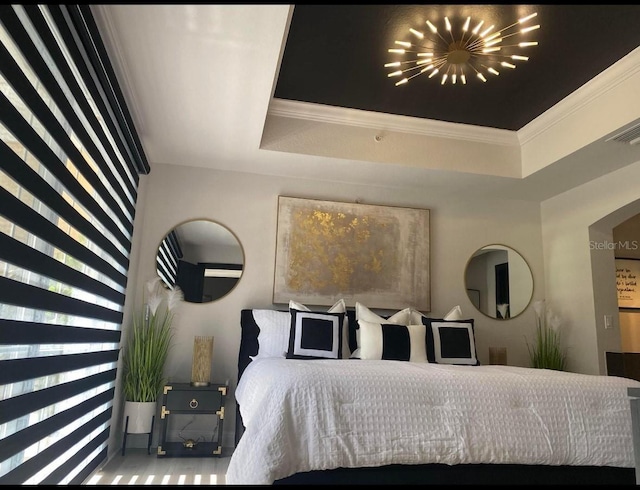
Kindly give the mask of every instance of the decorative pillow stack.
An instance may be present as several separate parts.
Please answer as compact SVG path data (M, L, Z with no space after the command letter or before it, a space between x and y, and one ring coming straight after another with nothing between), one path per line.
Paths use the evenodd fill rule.
M473 319L463 319L460 306L455 306L441 319L430 318L416 310L409 308L400 311L388 318L379 316L360 303L356 303L356 309L358 349L352 354L351 358L401 360L415 362L426 362L446 364L479 365L476 352Z
M355 306L357 347L351 355L348 342L348 323L345 301L341 299L326 311L313 311L306 306L293 301L289 302L289 311L264 310L258 309L253 310L254 319L260 330L258 337L259 352L255 358L275 357L297 359L344 359L351 358L367 360L397 360L413 362L426 362L446 364L478 365L473 319L463 319L460 306L456 306L441 319L431 318L412 308L403 309L386 318L375 313L358 301Z
M252 358L257 359L270 357L311 359L316 358L349 358L350 353L348 343L346 339L348 322L346 316L346 306L344 300L340 299L327 311L313 311L306 306L290 300L289 311L281 311L266 309L253 309L253 315L254 319L260 330L258 336L258 355ZM338 334L337 341L334 333Z

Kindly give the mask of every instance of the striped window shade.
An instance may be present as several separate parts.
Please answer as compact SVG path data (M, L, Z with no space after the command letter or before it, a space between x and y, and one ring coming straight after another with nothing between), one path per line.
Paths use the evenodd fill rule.
M1 5L0 10L0 484L79 484L106 459L109 434L139 175L150 171L88 5Z

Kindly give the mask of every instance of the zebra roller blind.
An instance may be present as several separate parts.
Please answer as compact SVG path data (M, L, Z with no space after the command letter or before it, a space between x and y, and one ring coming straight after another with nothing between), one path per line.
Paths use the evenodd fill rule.
M139 175L150 171L88 5L1 5L0 18L0 484L79 484L106 458L115 380Z

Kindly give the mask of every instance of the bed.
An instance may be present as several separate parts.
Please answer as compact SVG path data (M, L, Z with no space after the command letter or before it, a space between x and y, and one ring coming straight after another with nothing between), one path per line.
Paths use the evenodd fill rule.
M336 359L292 358L274 355L258 356L260 331L257 310L241 310L242 337L238 361L236 444L227 473L227 484L470 484L636 484L628 388L640 387L640 381L611 376L598 376L507 366L480 366L478 362L466 365L382 359L350 359L341 354ZM343 339L352 352L361 346L357 339L355 312L348 310Z

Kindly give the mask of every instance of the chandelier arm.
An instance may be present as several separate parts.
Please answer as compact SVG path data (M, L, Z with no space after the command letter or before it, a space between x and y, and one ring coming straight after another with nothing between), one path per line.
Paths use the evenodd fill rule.
M482 39L473 35L472 34L465 44L466 49L471 49L477 45L478 43L482 41Z
M494 24L480 32L485 20L481 21L470 31L471 17L467 17L461 30L456 29L455 33L448 17L444 17L445 29L449 32L450 42L444 36L447 36L428 20L426 22L432 35L426 39L422 32L410 29L411 33L420 39L420 44L404 41L395 41L399 45L412 49L389 49L391 53L403 55L414 53L413 58L386 64L385 67L399 67L397 71L389 74L390 77L405 74L409 75L396 83L396 85L406 84L410 80L426 72L429 79L441 72L441 84L449 83L455 84L459 81L463 84L467 83L465 72L475 73L482 82L487 82L486 74L490 73L497 76L501 67L512 69L516 67L515 60L527 61L529 57L510 52L510 48L534 46L539 43L532 40L509 45L503 44L504 40L520 34L524 34L540 28L539 24L514 31L513 28L538 15L534 13L498 30L494 30Z
M519 34L523 34L519 31L518 31L516 32L515 32L501 36L502 38L503 39L518 35Z

